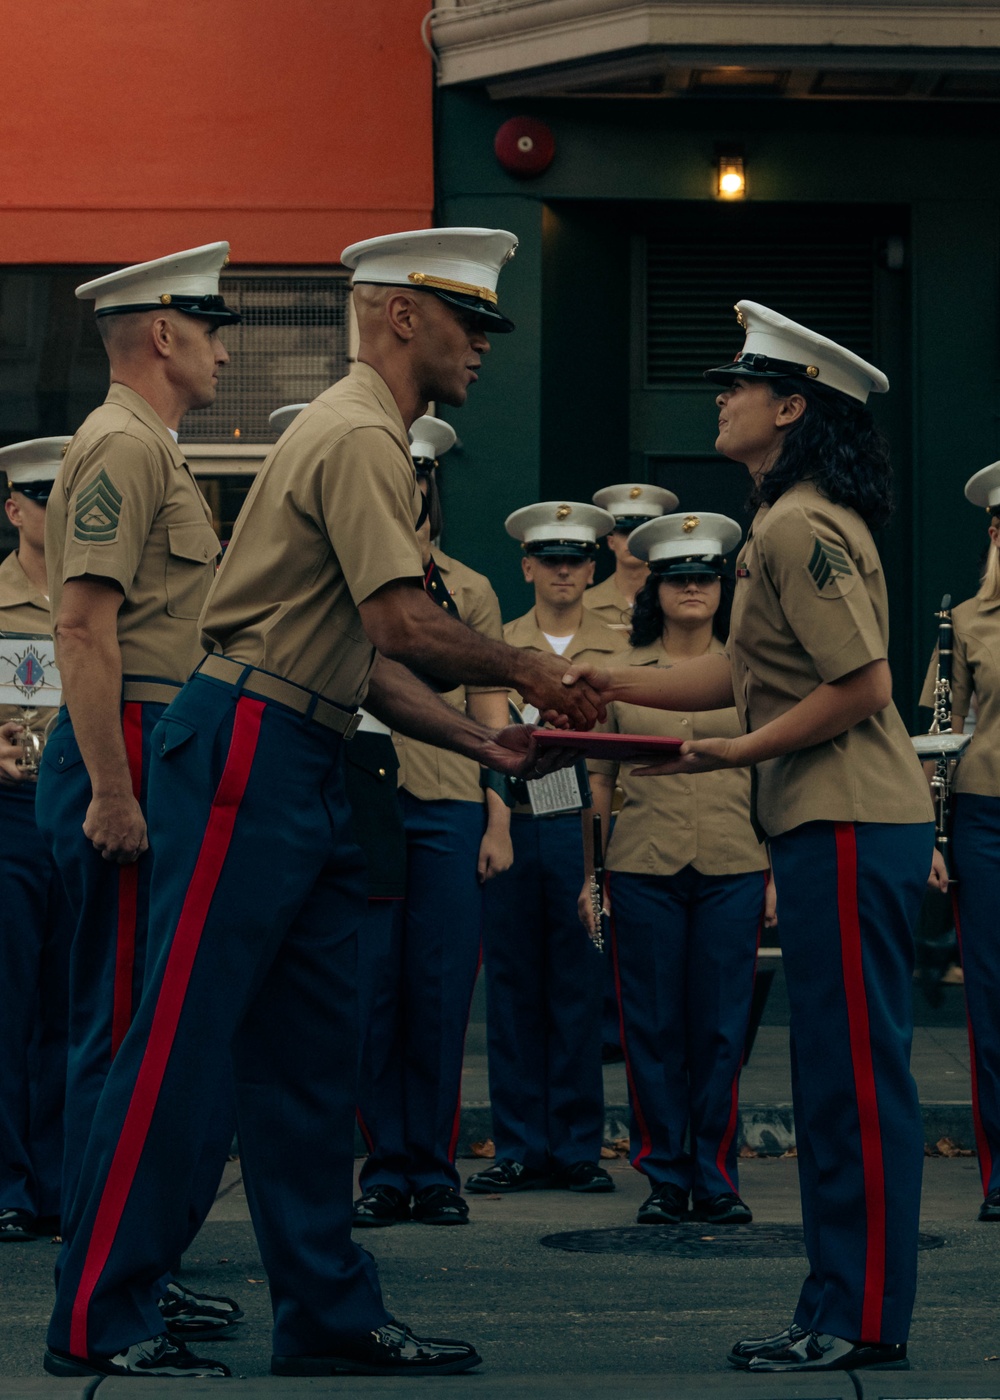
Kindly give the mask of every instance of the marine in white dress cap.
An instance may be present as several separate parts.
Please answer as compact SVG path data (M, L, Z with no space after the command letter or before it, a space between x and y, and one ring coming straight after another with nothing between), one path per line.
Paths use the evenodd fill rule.
M191 315L209 318L219 323L239 323L242 319L238 312L227 306L219 290L219 274L228 260L229 244L223 241L201 246L121 269L83 284L76 289L76 298L94 301L97 316L170 308Z
M738 320L746 334L744 346L731 363L705 371L704 377L715 382L728 385L736 378L803 378L866 403L871 392L884 393L889 389L888 379L881 371L851 351L759 303L742 299L735 307Z
M1000 461L993 463L977 472L969 479L965 486L965 496L972 504L985 508L991 516L1000 516Z
M303 409L308 407L306 402L282 406L271 412L268 419L269 425L273 432L280 435L287 429Z
M498 310L497 284L500 270L513 256L519 241L510 231L492 229L457 227L428 229L381 236L350 245L341 255L341 262L353 271L352 284L397 285L430 292L452 305L476 313L486 331L510 332L515 325Z
M524 552L532 556L591 558L597 556L598 539L614 529L614 518L610 513L591 504L571 501L548 501L521 508L507 517L505 525L508 534L521 541Z
M592 498L595 505L607 511L615 517L615 530L629 533L647 520L659 517L676 509L678 504L678 497L670 490L646 483L624 483L605 487L595 493Z
M0 449L0 479L5 479L8 487L41 504L46 503L71 438L67 436L56 436L22 441Z
M454 446L457 440L457 434L449 423L430 415L424 415L413 422L409 432L411 453L418 476L429 474L438 464L438 460Z
M730 554L742 539L742 530L737 522L723 515L707 512L670 515L648 521L629 535L628 547L636 557L647 560L652 572L667 577L682 575L721 574Z

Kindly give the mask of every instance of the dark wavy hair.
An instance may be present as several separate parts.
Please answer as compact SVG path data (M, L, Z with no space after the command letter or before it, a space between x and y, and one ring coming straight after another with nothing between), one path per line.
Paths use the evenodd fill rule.
M659 584L664 578L663 573L651 572L642 588L635 596L629 640L630 645L636 648L653 644L661 638L664 621L664 616L659 600ZM712 621L712 631L719 641L725 644L729 635L731 612L735 586L732 578L726 575L720 575L721 588L720 603Z
M772 468L755 485L748 504L753 508L772 503L798 481L809 480L832 502L854 508L872 530L886 524L892 512L892 478L888 444L877 427L867 406L838 391L795 377L765 380L775 399L798 394L806 400L806 410L800 419L785 429L780 455Z

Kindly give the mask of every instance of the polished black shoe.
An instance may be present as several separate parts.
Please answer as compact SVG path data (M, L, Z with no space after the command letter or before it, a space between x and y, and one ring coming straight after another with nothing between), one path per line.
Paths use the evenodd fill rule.
M29 1212L15 1208L0 1209L0 1242L28 1242L38 1239L38 1232L36 1220Z
M534 1189L546 1189L552 1185L551 1173L530 1170L520 1163L509 1160L501 1159L490 1166L471 1175L465 1182L466 1190L476 1194L506 1193Z
M381 1376L433 1374L453 1374L470 1370L483 1360L472 1346L459 1341L416 1337L409 1328L397 1323L387 1323L364 1337L339 1343L335 1352L327 1355L272 1356L271 1373L280 1376L328 1376L338 1374Z
M469 1206L459 1193L452 1188L444 1185L433 1185L415 1193L412 1209L412 1218L415 1222L433 1225L460 1225L468 1223L469 1215Z
M665 1183L654 1190L641 1206L637 1214L637 1224L668 1224L677 1223L688 1215L688 1195L684 1189L672 1183Z
M720 1194L704 1200L696 1200L692 1202L691 1215L694 1220L716 1225L725 1224L748 1224L752 1222L752 1212L737 1194L732 1192Z
M227 1297L196 1293L173 1279L157 1305L172 1338L183 1340L200 1340L216 1338L227 1334L243 1319L244 1313L235 1300Z
M354 1202L352 1222L355 1228L384 1227L408 1221L411 1217L408 1198L396 1188L388 1185L377 1185L368 1190Z
M979 1210L977 1218L979 1222L1000 1222L1000 1189L996 1189L987 1194Z
M587 1194L607 1193L615 1190L615 1184L608 1172L595 1162L581 1161L553 1172L551 1182L552 1188Z
M104 1376L178 1378L228 1378L231 1374L229 1368L222 1363L197 1357L182 1343L174 1341L166 1334L131 1345L123 1351L109 1357L93 1356L83 1359L48 1348L45 1353L43 1363L45 1371L52 1375L61 1377L99 1375Z
M741 1369L747 1369L750 1361L756 1355L784 1349L807 1335L806 1331L794 1322L778 1333L766 1337L742 1339L733 1346L727 1356L730 1363Z
M846 1340L830 1334L809 1332L796 1341L781 1347L759 1353L751 1358L745 1369L752 1373L776 1373L866 1369L909 1369L906 1344L871 1344Z

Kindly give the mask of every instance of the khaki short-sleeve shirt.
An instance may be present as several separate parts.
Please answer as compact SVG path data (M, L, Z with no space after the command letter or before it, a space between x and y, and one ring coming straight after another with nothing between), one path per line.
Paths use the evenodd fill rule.
M975 733L955 769L953 791L1000 798L1000 744L996 741L1000 730L1000 601L986 602L975 597L955 607L951 616L953 630L952 713L963 718L968 715L975 695L977 716ZM920 699L922 705L933 707L938 652L935 648Z
M744 731L758 730L790 709L824 682L833 682L874 661L886 659L888 646L888 605L881 563L868 527L853 509L833 504L810 483L802 482L789 489L771 506L759 509L739 558L729 646L737 708ZM891 705L832 740L767 761L756 767L756 817L766 834L772 837L811 820L910 823L933 820L928 785L895 705Z
M667 877L690 865L706 876L732 875L767 869L768 861L750 823L750 774L748 769L719 770L705 774L643 778L633 777L633 766L602 760L588 760L588 770L619 784L624 796L609 843L606 863L609 870ZM736 737L742 732L735 707L701 712L673 712L615 701L608 708L608 720L597 728L605 732L661 735L685 740L718 737ZM611 659L610 666L668 666L674 663L659 642L626 651ZM710 653L724 654L725 648L713 637Z
M596 615L607 625L621 634L629 631L633 607L617 588L614 574L602 582L586 590L582 600L585 607Z
M36 636L48 636L51 632L49 601L28 578L20 564L16 553L11 553L0 565L0 633L18 633ZM27 727L41 735L56 712L54 707L40 707ZM0 725L9 721L25 722L19 706L0 705Z
M53 619L57 617L64 582L87 575L116 582L125 596L116 624L124 674L183 682L202 658L196 622L213 578L220 548L209 510L181 450L147 400L123 385L113 383L104 404L90 414L71 441L47 505L45 543Z
M362 627L357 606L392 580L423 577L421 553L414 529L422 504L404 424L388 386L370 366L356 363L348 376L320 395L298 415L269 454L245 502L201 619L204 645L244 664L264 669L349 708L363 701L375 652Z
M480 766L465 756L395 733L393 739L399 761L399 786L420 800L456 800L482 803L485 797L480 784ZM453 600L460 619L476 631L493 640L502 641L501 613L498 600L487 578L435 548L433 558ZM459 686L439 697L459 711L465 711L468 695L478 693L506 693L505 687Z

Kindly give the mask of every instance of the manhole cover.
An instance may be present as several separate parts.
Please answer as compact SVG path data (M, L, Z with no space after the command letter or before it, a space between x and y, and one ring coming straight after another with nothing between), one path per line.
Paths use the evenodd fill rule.
M758 1225L717 1227L714 1231L702 1223L684 1223L670 1226L644 1226L564 1232L543 1237L540 1242L545 1247L571 1252L626 1254L649 1253L691 1258L746 1257L765 1258L805 1257L802 1228L794 1225ZM919 1249L924 1250L941 1248L945 1243L942 1237L922 1233L919 1237Z

